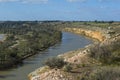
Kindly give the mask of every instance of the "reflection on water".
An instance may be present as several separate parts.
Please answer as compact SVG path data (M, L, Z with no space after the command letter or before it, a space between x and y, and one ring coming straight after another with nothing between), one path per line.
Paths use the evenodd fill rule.
M35 55L25 60L23 65L20 66L14 69L9 70L5 71L0 71L0 80L27 80L27 75L31 72L40 67L43 66L43 61L49 57L57 56L58 55L62 53L64 53L68 51L74 50L80 48L81 48L91 43L91 40L86 39L85 37L74 34L73 33L63 32L63 37L61 43L56 44L56 45L51 47L48 49L44 51L40 52L40 54Z

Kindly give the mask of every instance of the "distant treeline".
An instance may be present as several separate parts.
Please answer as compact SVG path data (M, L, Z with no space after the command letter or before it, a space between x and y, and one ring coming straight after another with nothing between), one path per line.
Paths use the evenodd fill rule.
M5 40L0 42L0 69L9 68L21 62L22 62L22 60L39 52L40 51L44 50L49 47L55 44L61 40L62 34L61 32L54 29L54 26L47 22L30 21L7 21L5 22L0 22L0 32L1 34L5 34L6 38Z

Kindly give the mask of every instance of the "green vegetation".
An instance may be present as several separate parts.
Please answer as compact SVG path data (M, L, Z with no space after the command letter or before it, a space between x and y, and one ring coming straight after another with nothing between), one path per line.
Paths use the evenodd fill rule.
M66 64L63 68L64 71L69 72L72 70L72 66L70 64Z
M119 80L120 78L120 68L118 67L109 67L105 66L107 67L103 67L99 69L94 70L89 76L90 77L86 77L86 80Z
M38 22L34 21L32 22L28 21L12 22L7 21L9 22L1 22L0 25L0 33L5 34L6 34L6 39L2 42L0 42L0 69L7 68L11 66L15 65L21 62L22 62L22 60L28 57L38 53L38 52L43 50L53 45L61 40L61 36L62 36L60 31L58 31L53 28L55 26L48 24L50 23L44 22Z
M48 58L44 63L45 65L52 69L54 68L61 69L62 69L66 72L70 72L72 69L72 65L69 63L64 61L64 59L59 57L51 57L53 58Z
M96 58L95 59L100 61L104 64L115 64L120 65L120 39L119 39L115 41L110 43L111 44L105 44L99 45L101 44L94 45L93 48L92 46L90 51L91 51L90 57Z
M66 63L66 61L65 63L63 58L53 57L54 58L49 58L45 61L45 65L49 66L51 68L58 68L59 69L63 67Z

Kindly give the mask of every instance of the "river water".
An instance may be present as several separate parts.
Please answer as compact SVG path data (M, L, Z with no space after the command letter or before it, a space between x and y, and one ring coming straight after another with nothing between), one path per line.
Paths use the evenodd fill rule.
M26 59L25 61L24 59L24 64L16 68L4 71L0 71L0 80L28 80L27 75L31 72L40 67L43 66L43 61L47 59L49 57L57 56L57 55L73 50L80 48L82 48L87 45L92 43L92 41L91 40L79 35L67 32L63 32L62 35L62 41L54 46L53 46L48 49L44 51L40 52L40 54L35 55Z

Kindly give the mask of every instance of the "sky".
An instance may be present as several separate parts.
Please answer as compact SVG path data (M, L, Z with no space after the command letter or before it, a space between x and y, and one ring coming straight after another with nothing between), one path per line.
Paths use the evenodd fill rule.
M21 20L22 21L31 20L29 21L38 20L42 20L40 21L47 20L56 20L73 21L73 20L80 21L91 21L98 20L109 21L113 20L114 21L120 21L120 0L0 0L0 21L7 21L5 20L17 21Z

